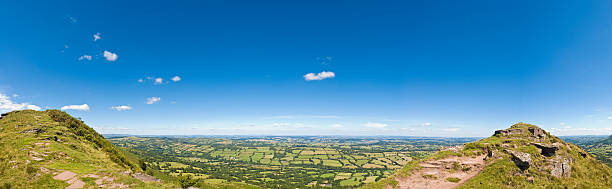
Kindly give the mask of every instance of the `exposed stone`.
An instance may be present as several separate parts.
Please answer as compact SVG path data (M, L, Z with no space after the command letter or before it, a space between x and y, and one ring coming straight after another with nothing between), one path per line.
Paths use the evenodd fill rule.
M24 133L39 133L43 130L39 128L33 128L35 129L31 129L21 132Z
M549 164L551 171L551 175L556 177L559 178L564 177L569 178L571 175L571 171L570 162L571 160L557 156L555 159L551 160L549 160L550 166Z
M530 166L532 162L531 155L528 153L519 152L510 150L507 150L507 151L511 156L512 154L512 159L518 167L522 170L527 170Z
M542 129L538 127L529 127L528 130L530 133L534 135L535 139L535 141L540 142L541 142L545 141L546 137L546 132Z
M149 175L141 173L135 173L131 175L133 176L133 177L140 180L144 182L160 182L161 180Z
M536 143L532 143L532 144L540 149L542 155L549 157L554 156L556 152L562 144L558 143L548 144Z
M579 150L580 155L584 158L586 158L587 157L587 153L580 151Z
M497 134L504 136L506 136L516 134L522 134L524 131L521 129L514 129L510 128L512 129L501 130L497 130L494 135L499 135Z

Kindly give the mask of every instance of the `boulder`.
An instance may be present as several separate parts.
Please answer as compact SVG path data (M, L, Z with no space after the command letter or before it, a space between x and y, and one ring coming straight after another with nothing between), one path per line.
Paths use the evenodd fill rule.
M532 162L531 155L528 153L520 152L509 150L506 151L512 156L512 159L517 166L522 170L527 170L530 166Z
M558 178L564 177L568 178L571 176L571 172L570 161L572 161L558 156L554 159L549 161L549 166L551 170L551 175Z
M545 157L550 157L554 156L556 152L562 144L558 143L549 144L537 143L531 143L535 146L540 149L542 155L547 156Z

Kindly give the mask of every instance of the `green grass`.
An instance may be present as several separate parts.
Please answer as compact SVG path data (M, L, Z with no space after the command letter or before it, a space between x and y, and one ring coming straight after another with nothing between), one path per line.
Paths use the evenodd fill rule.
M461 179L454 177L450 177L446 178L447 181L456 183L460 181L461 181Z

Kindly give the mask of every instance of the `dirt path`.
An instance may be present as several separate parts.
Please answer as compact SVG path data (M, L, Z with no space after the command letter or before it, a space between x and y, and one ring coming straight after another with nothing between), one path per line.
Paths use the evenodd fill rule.
M421 169L414 171L410 176L402 178L395 178L398 182L398 187L402 189L450 189L459 187L468 180L478 174L485 166L484 155L473 158L467 157L459 157L453 156L438 160L432 160L419 163ZM447 178L456 178L461 180L454 182L448 181Z
M65 189L77 189L82 188L84 187L86 183L85 183L79 179L76 173L69 171L65 171L63 172L58 174L53 177L54 179L59 180L65 181L69 184L71 184Z

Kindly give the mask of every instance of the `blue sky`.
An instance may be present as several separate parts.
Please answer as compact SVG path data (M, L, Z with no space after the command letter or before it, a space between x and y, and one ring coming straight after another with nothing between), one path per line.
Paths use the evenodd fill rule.
M0 5L0 112L21 109L63 109L103 133L160 134L314 135L486 136L519 121L536 124L558 135L595 134L612 134L612 62L612 4L608 1L352 1L229 1L214 0L168 2L146 1L61 1L4 1Z

